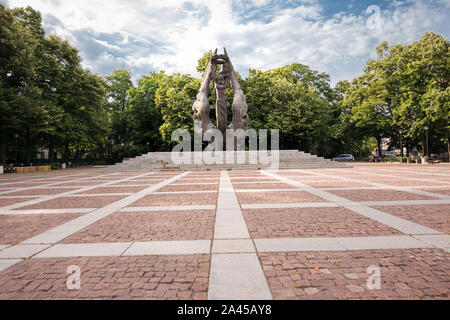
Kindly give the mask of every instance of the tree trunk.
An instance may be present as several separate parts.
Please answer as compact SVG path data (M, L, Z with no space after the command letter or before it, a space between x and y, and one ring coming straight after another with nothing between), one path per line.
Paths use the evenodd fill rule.
M450 143L449 130L447 127L445 130L445 135L447 142L447 146L449 155L450 157Z
M51 137L49 143L48 157L48 161L50 164L53 163L54 159L54 150L53 141Z
M69 158L69 143L67 142L65 142L64 149L64 161L67 165L68 164Z
M378 148L378 155L381 159L382 155L382 141L381 137L377 136L376 140L377 138Z
M1 156L2 164L5 165L6 165L6 150L5 141L4 130L2 129L0 129L0 142Z
M31 155L30 148L31 146L30 129L28 126L26 129L26 158L27 164L25 165L29 165L31 162Z

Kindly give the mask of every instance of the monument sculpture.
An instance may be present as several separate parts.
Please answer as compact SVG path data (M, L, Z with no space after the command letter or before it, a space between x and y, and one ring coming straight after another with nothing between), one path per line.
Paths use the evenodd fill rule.
M248 130L248 108L245 97L230 59L224 47L224 54L218 54L217 48L214 52L209 62L202 80L199 92L193 106L194 116L194 125L196 132L203 134L210 129L218 129L222 134L225 142L226 130L231 129L237 130L241 128L244 132ZM210 109L208 98L209 89L211 81L215 90L216 102L216 126L212 123L209 115ZM225 91L231 85L233 92L232 114L233 116L230 125L228 125L227 112L227 105ZM219 65L222 67L217 77L216 75Z

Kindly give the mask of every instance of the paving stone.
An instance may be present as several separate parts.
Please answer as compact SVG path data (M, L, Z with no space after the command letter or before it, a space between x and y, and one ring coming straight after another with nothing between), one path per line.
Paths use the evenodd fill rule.
M211 242L210 240L194 240L192 241L163 241L141 242L136 242L131 245L123 254L125 256L133 256L156 255L181 255L204 254L210 254Z
M213 240L212 252L213 254L226 253L251 253L256 252L255 248L251 239L232 239L228 240Z
M77 244L57 244L46 250L34 256L33 258L53 258L76 257L86 257L109 256L120 256L131 244L131 242L127 243L99 243Z
M271 299L272 296L268 286L256 254L248 253L242 253L238 254L216 254L212 256L210 281L208 295L208 300L264 300Z

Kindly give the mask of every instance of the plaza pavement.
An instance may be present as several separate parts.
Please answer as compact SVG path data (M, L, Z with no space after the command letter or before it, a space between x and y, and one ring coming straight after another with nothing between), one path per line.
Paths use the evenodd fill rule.
M20 175L0 176L0 299L267 299L449 299L450 279L450 165L433 166L402 166L358 165L351 169L326 169L267 171L204 171L198 172L98 173L91 169ZM66 283L68 266L79 266L81 273L81 290L68 290ZM381 289L367 287L368 268L374 266L380 271Z

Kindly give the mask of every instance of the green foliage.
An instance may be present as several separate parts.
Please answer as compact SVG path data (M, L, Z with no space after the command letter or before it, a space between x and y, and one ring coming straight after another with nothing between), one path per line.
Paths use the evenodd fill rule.
M30 8L7 9L0 4L0 140L2 161L31 162L34 152L42 147L50 149L50 163L54 163L53 150L63 154L65 161L114 162L150 151L169 151L173 145L171 138L172 132L181 128L193 131L192 107L202 80L186 74L167 75L163 71L150 73L139 78L135 86L130 72L122 67L103 79L82 68L78 50L62 39L54 35L45 36L40 13ZM411 44L390 46L386 41L377 46L377 58L368 61L362 75L350 81L341 81L332 89L328 74L318 72L303 64L296 63L268 71L250 69L247 79L237 76L246 96L250 121L249 127L255 129L279 129L281 134L280 144L283 149L299 149L330 157L340 153L352 153L358 158L366 158L381 142L381 137L390 139L390 149L405 145L411 150L424 148L425 140L424 126L429 126L431 150L437 153L450 150L450 94L449 41L436 33L425 33L422 38ZM211 50L198 59L197 72L203 74L212 54ZM215 118L215 96L212 85L210 91L211 119ZM234 93L229 87L226 92L227 103L231 107ZM229 107L229 119L233 116Z

